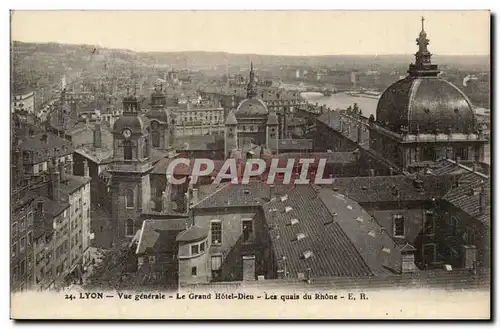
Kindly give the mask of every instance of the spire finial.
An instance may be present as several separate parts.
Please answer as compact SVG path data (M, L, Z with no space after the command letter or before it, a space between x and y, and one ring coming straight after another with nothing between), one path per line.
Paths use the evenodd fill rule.
M424 31L424 23L425 19L422 15L421 18L422 31Z

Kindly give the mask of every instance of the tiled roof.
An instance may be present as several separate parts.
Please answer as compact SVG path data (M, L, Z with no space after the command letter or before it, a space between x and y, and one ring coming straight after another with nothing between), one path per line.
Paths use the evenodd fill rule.
M447 201L456 207L487 225L490 226L491 214L490 206L491 198L490 193L491 195L490 179L482 177L475 173L471 172L457 179L456 185L455 185L445 194L443 199ZM487 206L484 213L480 213L480 190L483 185L485 189L485 194L487 201Z
M312 277L335 276L370 276L372 272L352 243L338 222L334 221L328 209L311 185L298 186L290 187L285 191L287 196L286 201L279 197L274 202L270 202L263 206L267 223L270 228L273 249L279 269L288 271L290 278L297 278L299 272L307 276L308 268ZM292 225L292 219L299 221Z
M190 176L192 172L194 164L194 159L188 158L184 158L189 161L189 165L181 164L177 164L174 169L174 175L185 176ZM156 174L166 175L168 168L172 161L180 158L163 158L157 163L151 173ZM224 164L224 160L212 160L214 164L214 170L211 176L215 176L220 170Z
M145 254L149 249L153 249L156 252L161 252L175 250L177 234L185 229L186 225L186 218L178 219L144 220L139 239L136 251L136 254Z
M32 164L43 162L54 156L62 156L70 154L74 151L71 142L57 136L57 135L49 133L43 133L26 138L19 146L19 149L23 151L33 151L33 160L29 163L34 163ZM46 140L44 141L45 136Z
M193 225L186 230L185 230L179 233L176 238L176 241L181 242L192 242L197 241L203 239L207 237L209 232L207 227L201 227L194 225Z
M194 205L194 208L210 208L233 207L249 206L248 207L260 206L269 200L270 189L266 184L259 182L244 185L227 183L225 184L221 184L218 189L211 194L204 198Z
M305 158L312 159L316 159L315 162L316 164L321 159L326 159L326 164L351 164L357 162L357 156L352 152L313 152L311 153L283 153L279 155L279 158L286 162L289 159L300 159Z
M379 202L406 201L420 201L429 200L443 196L451 185L452 181L452 177L448 176L432 176L428 175L419 177L422 183L422 188L417 188L415 181L412 177L401 175L395 176L378 176L335 178L331 188L336 191L360 203Z
M68 195L73 193L78 189L84 186L85 184L90 183L91 179L90 177L85 177L66 174L66 180L60 182L60 189L62 193Z
M387 274L388 270L396 273L401 270L401 259L400 248L372 217L356 202L338 193L326 188L319 190L319 196L330 212L334 216L334 220L338 223L355 247L371 270L375 275L382 274Z

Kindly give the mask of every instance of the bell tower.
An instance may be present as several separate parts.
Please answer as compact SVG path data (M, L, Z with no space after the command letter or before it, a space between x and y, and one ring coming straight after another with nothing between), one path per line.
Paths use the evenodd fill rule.
M151 204L149 171L153 168L150 158L151 150L150 129L145 120L139 113L139 102L135 95L129 95L123 99L123 115L115 121L113 128L113 162L108 170L112 175L111 183L112 199L112 224L115 234L115 240L133 237L142 224L140 217L141 213L150 209Z
M235 115L233 111L229 111L225 124L225 132L224 141L225 157L228 158L233 150L238 148L238 138L237 125L238 123Z
M268 118L266 124L266 147L271 150L273 154L278 152L278 119L276 114L273 110L268 114Z

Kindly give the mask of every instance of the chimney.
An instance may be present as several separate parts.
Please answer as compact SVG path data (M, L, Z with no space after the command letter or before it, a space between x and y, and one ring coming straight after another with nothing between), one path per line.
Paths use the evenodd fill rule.
M253 256L243 256L243 281L254 281L255 279L255 256L251 255Z
M401 249L402 265L402 273L407 273L418 272L418 269L415 264L415 259L414 255L416 250L417 249L412 246L413 245L407 244Z
M102 146L102 139L101 124L100 122L96 122L95 124L94 133L94 147L97 148L101 148Z
M199 201L198 198L198 188L193 188L192 191L192 195L191 202L194 204L198 202Z
M362 134L363 132L362 125L363 124L359 123L357 133L357 143L360 144L363 142L363 138Z
M64 163L60 162L58 164L58 169L60 177L60 182L65 182L67 180L65 166L64 168Z
M488 206L488 202L487 191L484 185L484 183L481 187L481 189L479 195L479 211L480 215L482 215L486 214Z
M89 160L85 159L83 164L84 168L84 177L88 178L89 176L90 178L90 173L89 168L88 161Z
M53 170L51 173L51 179L48 186L49 197L53 200L55 201L59 201L60 180L60 174L57 170Z
M190 195L190 191L189 190L184 194L185 204L185 213L188 214L190 209L190 203L191 199Z

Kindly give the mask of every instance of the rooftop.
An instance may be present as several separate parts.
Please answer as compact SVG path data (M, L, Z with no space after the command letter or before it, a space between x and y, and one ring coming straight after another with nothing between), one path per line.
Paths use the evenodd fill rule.
M54 134L50 133L42 133L26 138L19 146L20 151L29 151L33 152L33 158L28 162L24 161L25 163L29 163L34 164L42 162L47 161L54 156L59 157L71 154L73 151L73 147L71 143L65 139L61 138Z
M186 226L186 221L185 217L180 219L170 219L154 220L150 219L144 220L142 227L139 234L139 238L136 251L136 254L142 254L147 253L148 250L153 250L156 252L175 250L176 242L175 238L179 232L185 230Z
M327 189L322 189L309 185L298 185L281 192L281 196L263 206L267 223L270 227L273 249L280 269L285 270L289 273L288 278L298 278L300 273L307 276L308 268L312 277L323 277L327 276L340 277L344 276L359 277L392 272L385 267L399 271L399 250L395 249L392 240L378 229L377 234L372 240L367 237L369 232L377 229L377 225L369 220L370 216L358 205L353 201L346 198ZM382 250L386 247L391 249L391 253L387 253ZM359 218L365 219L360 223Z
M451 186L452 178L449 176L420 176L421 187L415 182L415 178L403 175L398 175L394 176L373 176L357 177L335 178L331 188L335 191L347 196L359 203L384 202L405 201L423 201L441 197L446 193L447 189Z

